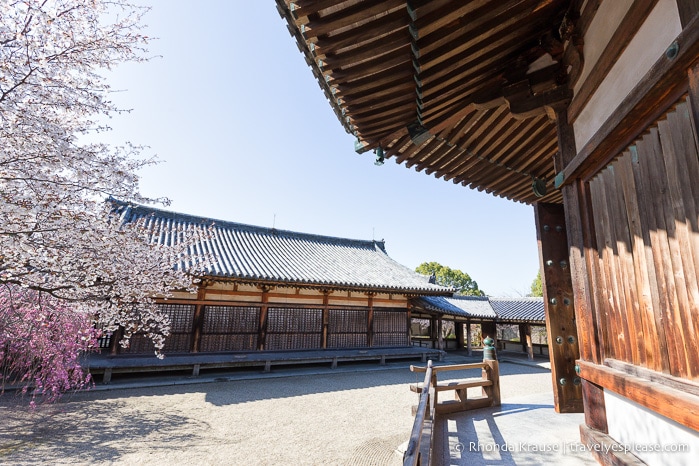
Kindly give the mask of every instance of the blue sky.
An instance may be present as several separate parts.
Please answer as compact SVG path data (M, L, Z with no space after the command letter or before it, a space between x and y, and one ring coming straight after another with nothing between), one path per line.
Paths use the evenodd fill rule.
M528 293L539 266L532 207L478 192L399 165L389 158L383 166L375 166L373 153L360 155L354 152L354 137L344 131L277 12L274 1L176 0L137 0L153 7L146 19L148 35L159 38L151 43L151 54L160 56L147 63L123 65L108 76L116 92L112 101L132 112L111 119L110 143L128 141L149 146L143 155L156 155L163 162L142 172L141 188L144 195L168 197L172 202L170 210L237 222L303 232L359 239L385 239L388 255L412 269L424 261L435 261L466 272L491 296L519 296Z

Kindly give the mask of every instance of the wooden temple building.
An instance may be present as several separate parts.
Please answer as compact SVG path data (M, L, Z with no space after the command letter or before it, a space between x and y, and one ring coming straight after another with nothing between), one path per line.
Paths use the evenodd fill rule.
M206 257L197 294L176 291L173 297L159 303L160 308L171 320L171 329L163 347L164 359L155 358L153 344L146 335L134 334L127 349L119 346L120 334L102 340L103 354L89 360L92 373L105 373L108 382L112 372L159 370L214 368L254 365L293 364L308 362L331 362L375 359L439 357L441 351L427 348L414 348L410 343L411 297L451 295L454 290L431 283L429 279L398 263L387 255L383 241L363 241L301 233L191 216L143 206L111 201L122 222L142 222L156 244L171 245L185 234L199 238L175 267L186 271Z
M427 345L447 350L454 349L465 349L471 354L473 345L472 324L480 325L480 338L492 337L496 342L499 350L526 352L531 360L535 354L548 355L548 345L534 343L532 339L532 327L545 327L545 314L543 298L535 297L511 298L502 298L454 295L450 297L446 296L429 296L414 298L411 315L415 319L429 320L428 333L429 338L412 337L414 344ZM516 326L518 331L519 344L512 342L505 338L499 338L498 326ZM442 329L444 321L451 321L454 325L454 341L444 339Z
M276 0L278 10L341 124L356 138L357 152L373 151L378 163L391 159L429 175L533 206L538 235L556 409L561 412L586 412L580 436L587 443L603 446L592 452L604 464L643 462L670 464L681 458L673 453L623 449L631 445L692 444L695 459L699 453L699 156L699 3L695 0L320 0Z

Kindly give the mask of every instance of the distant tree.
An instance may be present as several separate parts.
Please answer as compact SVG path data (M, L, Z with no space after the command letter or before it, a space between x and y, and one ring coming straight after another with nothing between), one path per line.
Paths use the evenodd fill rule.
M436 283L441 285L455 288L458 295L481 296L485 296L485 293L479 289L477 282L471 279L469 275L457 269L452 269L448 266L444 266L436 262L425 262L416 267L416 272L426 275L430 275L434 274L436 279Z
M542 297L543 295L543 289L541 276L541 272L539 270L536 277L533 281L531 285L531 291L529 295L529 296L534 297Z

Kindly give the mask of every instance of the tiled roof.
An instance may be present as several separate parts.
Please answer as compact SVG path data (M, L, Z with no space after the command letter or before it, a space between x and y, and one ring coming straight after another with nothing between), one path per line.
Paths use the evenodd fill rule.
M490 303L497 314L500 321L515 321L534 322L541 323L545 322L545 312L543 298L539 297L527 297L523 298L490 298Z
M545 315L543 298L537 297L513 298L494 298L463 296L444 297L438 296L430 296L417 299L417 304L423 306L426 310L459 317L465 317L491 319L501 322L518 322L545 323Z
M418 301L428 310L434 311L459 317L467 317L495 319L497 316L490 304L487 297L463 296L444 297L440 296L421 297Z
M342 289L363 289L387 292L400 292L412 294L443 295L451 294L454 290L427 282L429 277L421 275L391 259L386 253L384 242L348 239L295 232L199 217L111 200L122 222L144 221L147 228L151 230L153 240L159 244L170 245L184 231L194 231L203 237L207 228L213 228L212 237L198 241L188 251L189 256L176 267L185 271L199 258L206 254L210 256L210 263L204 270L204 276L237 279L250 282L283 283L299 286L325 286Z

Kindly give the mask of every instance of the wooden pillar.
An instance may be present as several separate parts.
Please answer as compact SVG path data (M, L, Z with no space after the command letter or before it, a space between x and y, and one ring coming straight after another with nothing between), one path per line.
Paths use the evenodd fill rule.
M595 236L589 200L589 195L582 180L563 186L562 191L564 203L564 219L566 231L567 255L568 256L573 305L577 328L577 351L583 359L600 364L604 356L600 354L599 337L591 287L591 267L596 266L588 251L596 251L594 243ZM563 167L577 155L574 131L567 119L567 107L555 108L559 152L558 156L558 164Z
M526 324L518 324L518 329L519 333L520 343L522 347L522 352L527 352L527 348L526 329Z
M206 292L203 284L198 288L197 295L197 303L195 306L195 310L192 325L192 335L190 352L197 353L200 351L201 343L201 336L203 327L204 315L204 305L200 303L205 299Z
M437 336L437 323L436 318L437 317L434 316L430 317L430 332L429 330L430 339L432 340L433 344L436 344Z
M116 331L112 335L110 343L110 355L113 356L119 354L121 345L119 343L122 338L124 334L124 330L123 326L119 326Z
M467 352L468 356L472 356L472 336L471 321L469 318L467 321L466 328L467 348Z
M482 370L482 378L488 380L492 380L492 385L487 387L482 387L482 395L491 399L493 403L489 406L501 406L501 399L499 379L499 362L496 360L485 360L484 358L483 363L487 365Z
M412 318L411 313L412 307L410 303L411 302L408 302L407 307L406 318L407 316L407 344L408 346L412 346Z
M323 290L323 306L322 323L323 327L322 329L321 346L323 349L327 349L328 339L329 315L329 290Z
M495 342L497 338L496 329L496 325L495 321L482 321L481 326L481 334L483 340L487 337L491 337Z
M442 333L443 320L441 316L439 316L437 322L437 331L438 335L437 337L438 345L438 349L443 350L445 349L444 341Z
M695 142L699 145L699 139L696 139L699 135L699 64L698 64L688 70L689 93L688 91L689 98L689 102L691 110L690 114L692 118L692 123L695 129Z
M454 323L455 327L455 333L457 344L457 348L459 349L463 349L464 347L464 324L461 322L457 322L455 319Z
M367 320L368 318L367 327L367 346L372 348L373 344L373 329L374 317L373 298L374 294L369 292L368 297L368 315Z
M524 327L524 331L526 351L528 356L528 360L532 360L534 359L533 354L533 348L531 330L531 325L529 324L525 324Z
M576 324L566 231L565 215L563 206L558 204L539 204L535 205L536 226L542 274L543 291L546 313L547 334L549 345L555 410L562 413L583 412L582 395L579 378L575 371L576 361L579 357L578 334Z
M259 319L258 338L258 350L265 350L267 332L268 318L268 295L269 289L266 287L262 287L262 291L260 313Z

